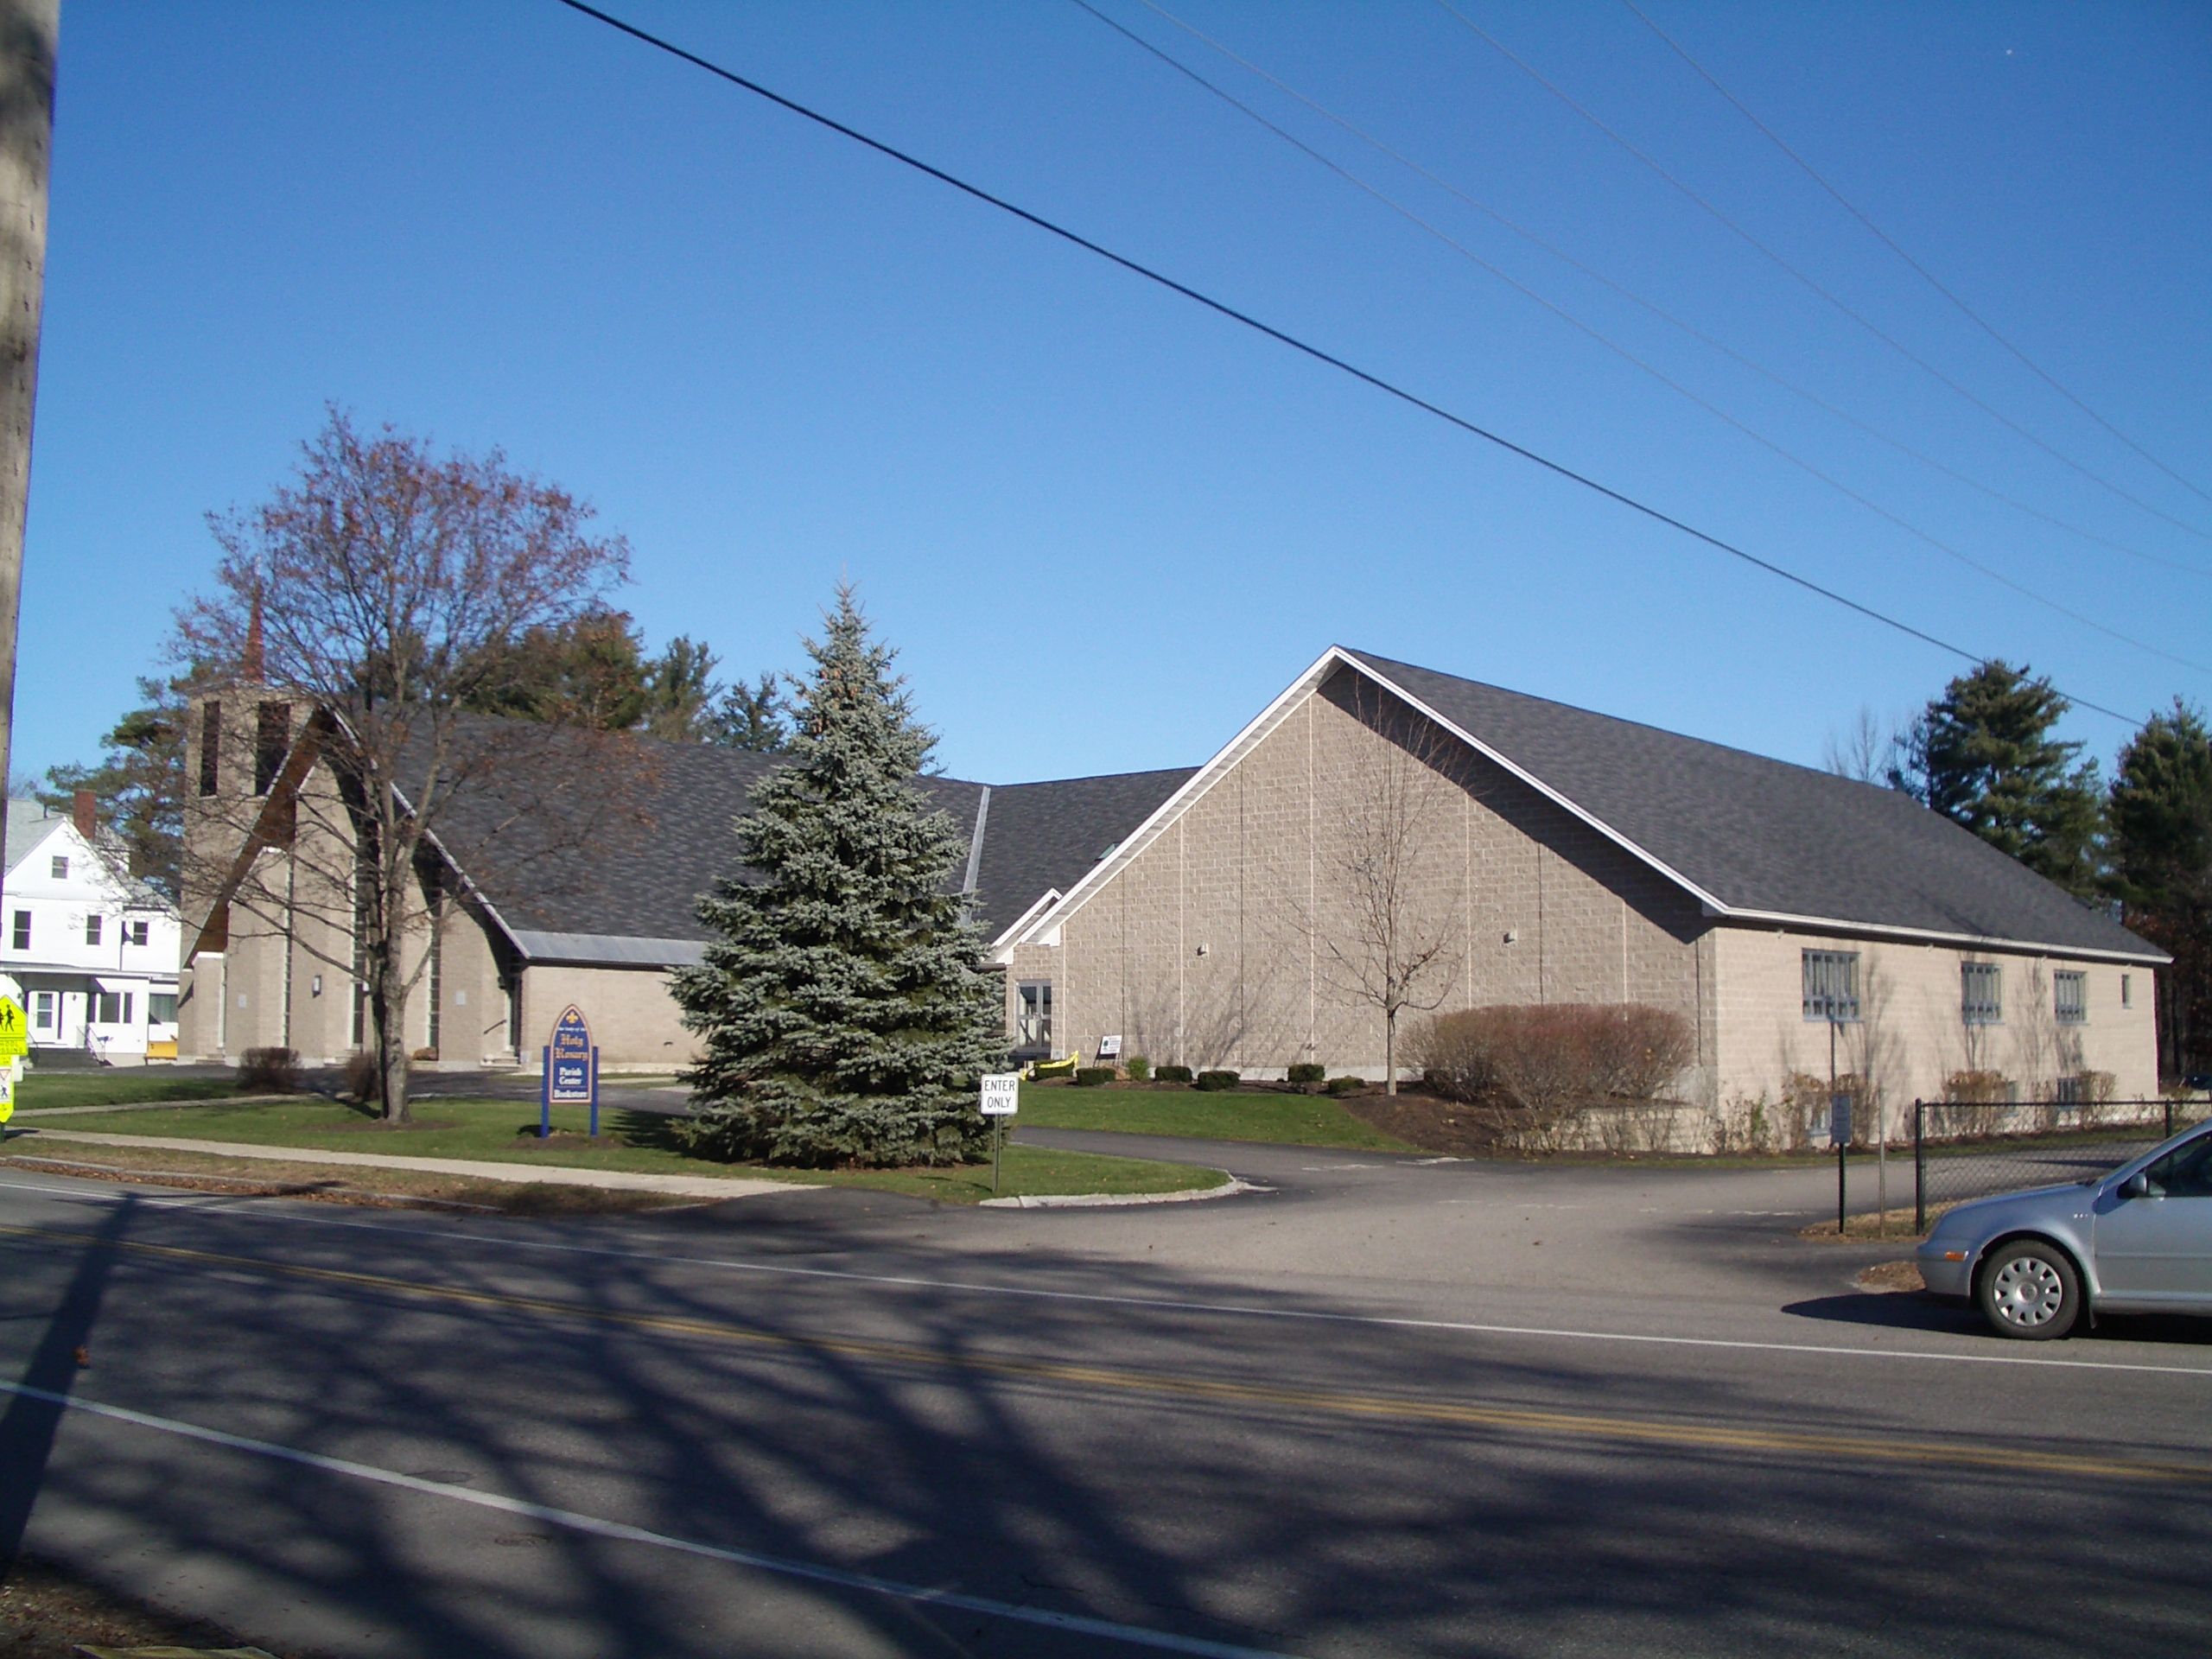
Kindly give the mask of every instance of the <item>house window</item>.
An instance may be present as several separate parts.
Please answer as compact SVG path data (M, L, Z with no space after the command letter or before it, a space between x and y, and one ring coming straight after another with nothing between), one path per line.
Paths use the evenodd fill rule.
M70 868L70 859L66 855L54 855L51 860L50 872L52 880L65 880L68 879Z
M219 790L219 759L221 729L221 707L219 700L210 700L203 705L198 767L198 792L203 798L216 795Z
M2077 1105L2084 1103L2086 1098L2082 1079L2079 1074L2061 1077L2056 1080L2055 1102L2062 1105Z
M124 923L125 942L132 946L142 947L148 944L149 934L149 924L143 920L133 920Z
M1968 1026L1997 1024L2002 1021L2001 965L1971 962L1961 964L1961 1022Z
M1017 987L1016 1046L1022 1049L1041 1049L1049 1053L1052 1041L1052 985L1050 982L1023 982Z
M174 1024L177 1020L178 996L176 993L149 992L147 1011L149 1023L162 1025Z
M28 950L31 944L31 912L18 910L12 914L12 948L18 950Z
M265 796L281 769L289 742L291 707L288 702L265 702L259 704L257 712L254 794Z
M132 1018L133 994L101 991L96 994L94 1023L105 1025L129 1024Z
M2054 1009L2056 1020L2062 1024L2082 1024L2087 1022L2086 972L2060 969L2054 974Z
M1803 1017L1808 1020L1856 1022L1859 1017L1858 987L1859 953L1807 950L1802 953Z
M35 1029L51 1033L56 1027L57 1000L55 992L42 991L33 994L33 1019Z
M87 945L99 945L102 943L103 924L104 918L98 912L87 914L85 924L85 941Z
M2124 972L2120 976L2120 1005L2123 1008L2132 1007L2132 975Z

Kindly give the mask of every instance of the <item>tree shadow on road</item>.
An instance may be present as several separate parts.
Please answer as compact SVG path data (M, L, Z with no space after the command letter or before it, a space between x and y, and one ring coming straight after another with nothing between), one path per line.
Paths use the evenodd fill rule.
M1050 1224L969 1215L909 1253L897 1204L842 1235L846 1259L796 1263L798 1244L839 1242L833 1223L756 1203L683 1218L547 1226L372 1217L284 1220L273 1210L108 1211L78 1245L9 1251L10 1268L53 1282L58 1311L27 1376L89 1335L124 1361L94 1373L108 1402L429 1483L426 1491L124 1425L75 1423L26 1473L46 1551L95 1571L181 1586L270 1645L467 1655L1094 1654L1140 1646L741 1566L564 1525L553 1510L603 1518L701 1544L1205 1641L1273 1649L1499 1654L1591 1647L1750 1652L1861 1633L1882 1645L1995 1656L2073 1650L2085 1628L2126 1628L2133 1651L2196 1653L2210 1602L2199 1568L2212 1529L2197 1490L1815 1457L1707 1431L1796 1425L1760 1375L1689 1350L1649 1356L1427 1330L1205 1313L1191 1305L1263 1302L1280 1315L1330 1315L1332 1305L1178 1269L1096 1266L1052 1250ZM1822 1432L1885 1436L1899 1423L1876 1391L1858 1389L1822 1405ZM2033 1553L2006 1548L2022 1524L2063 1513ZM1862 1299L1904 1330L1920 1314L1895 1296ZM1068 1300L987 1294L949 1281L1069 1292ZM533 1510L475 1507L456 1493L493 1495ZM201 1255L132 1253L137 1241Z

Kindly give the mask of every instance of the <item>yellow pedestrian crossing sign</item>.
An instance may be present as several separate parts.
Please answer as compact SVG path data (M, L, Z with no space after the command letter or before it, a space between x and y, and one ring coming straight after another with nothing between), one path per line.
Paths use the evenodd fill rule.
M12 998L0 995L0 1063L27 1058L29 1051L27 1024L22 1007Z

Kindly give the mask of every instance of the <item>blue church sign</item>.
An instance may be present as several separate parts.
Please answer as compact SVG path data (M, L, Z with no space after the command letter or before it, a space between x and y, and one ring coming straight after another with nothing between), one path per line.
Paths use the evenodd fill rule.
M590 1109L589 1133L595 1137L598 1134L599 1070L597 1049L592 1044L588 1022L579 1008L571 1004L560 1016L554 1027L550 1045L543 1051L540 1137L550 1136L550 1108L555 1104L589 1104Z

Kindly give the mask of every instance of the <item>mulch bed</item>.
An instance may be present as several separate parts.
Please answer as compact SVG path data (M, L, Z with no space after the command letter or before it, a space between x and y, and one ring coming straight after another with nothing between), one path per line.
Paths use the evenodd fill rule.
M208 1621L171 1614L154 1606L108 1592L86 1580L36 1561L19 1559L0 1577L0 1659L71 1659L79 1644L103 1647L170 1646L204 1649L234 1648L250 1644L239 1634Z
M1347 1110L1370 1126L1421 1149L1437 1154L1488 1157L1527 1155L1500 1147L1497 1130L1481 1113L1462 1103L1449 1101L1421 1090L1402 1088L1396 1096L1385 1095L1378 1089L1341 1097Z

